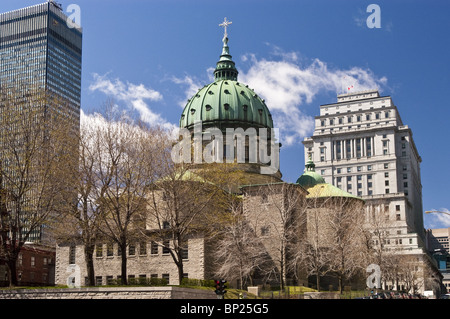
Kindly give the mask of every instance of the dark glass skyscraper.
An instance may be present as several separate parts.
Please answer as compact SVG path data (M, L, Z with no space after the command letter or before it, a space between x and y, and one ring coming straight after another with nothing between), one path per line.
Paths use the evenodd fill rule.
M81 91L82 45L82 28L68 22L68 18L64 13L60 5L51 0L44 3L0 14L0 89L2 93L9 92L22 99L30 96L35 92L45 92L53 97L51 105L45 105L42 109L44 114L53 110L71 122L74 132L79 132L80 116ZM9 158L5 150L5 134L10 134L4 125L0 129L0 145L2 153L2 175L6 169L12 171L12 166L8 164ZM31 241L41 241L43 228L38 229L26 240ZM34 192L30 190L29 202L33 203ZM16 102L11 104L19 111L22 107ZM0 112L3 121L4 114ZM1 106L5 107L4 100ZM2 184L6 183L5 177ZM16 129L20 130L19 124Z
M0 86L4 89L13 88L17 90L32 90L45 89L56 94L67 102L67 111L79 122L81 95L82 38L82 31L80 27L70 27L67 21L67 17L63 12L60 6L52 1L40 4L1 14L0 15Z

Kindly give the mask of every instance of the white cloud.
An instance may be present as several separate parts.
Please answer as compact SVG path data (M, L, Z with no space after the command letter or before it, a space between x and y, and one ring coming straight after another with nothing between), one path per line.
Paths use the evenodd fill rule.
M332 69L324 62L315 58L309 65L302 67L298 61L298 55L294 52L284 52L278 47L274 47L274 53L280 60L257 59L255 55L249 54L241 59L251 64L247 72L240 71L239 81L247 84L253 88L257 94L264 98L274 117L274 125L280 129L283 145L290 145L300 143L304 137L310 134L314 127L314 119L303 111L302 107L306 104L312 103L318 94L332 92L339 94L346 92L347 86L353 85L355 91L381 88L388 80L384 77L379 78L370 70L356 67L346 70Z
M118 79L110 79L106 73L105 75L93 74L94 82L88 87L92 91L99 91L109 96L118 101L122 101L129 107L137 111L142 121L151 125L159 125L168 129L173 129L175 126L164 119L161 114L154 112L147 101L153 102L162 100L163 98L162 94L142 84L137 85L132 83L125 83Z
M180 78L174 77L171 79L174 83L184 85L188 88L185 89L185 99L181 101L178 103L181 108L183 108L186 106L187 100L196 94L199 88L203 87L202 86L198 80L188 75L185 75L184 78Z
M445 228L450 227L450 210L446 208L440 208L442 209L430 210L433 211L439 211L437 212L428 214L427 223L428 224L427 228Z

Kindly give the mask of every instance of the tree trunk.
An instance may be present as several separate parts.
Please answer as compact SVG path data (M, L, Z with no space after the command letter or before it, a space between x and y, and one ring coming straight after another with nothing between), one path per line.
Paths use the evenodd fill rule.
M95 247L95 245L91 244L85 246L85 251L84 249L87 274L87 278L88 280L87 285L90 286L95 286L95 278L94 265L93 258Z
M128 284L127 279L127 265L126 246L127 248L126 243L122 243L121 246L121 280L123 285L127 285Z
M17 276L16 263L16 258L13 258L9 260L8 259L7 263L9 279L9 285L10 287L19 285L18 284Z
M316 277L316 281L317 291L321 292L320 291L320 280L319 271L317 271Z
M181 284L183 276L184 270L184 266L181 256L179 256L179 262L177 263L178 271L179 284Z

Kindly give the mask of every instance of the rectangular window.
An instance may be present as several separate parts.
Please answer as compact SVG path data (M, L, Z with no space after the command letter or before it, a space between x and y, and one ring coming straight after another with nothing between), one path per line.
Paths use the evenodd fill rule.
M181 255L182 259L188 259L188 241L185 241L182 245L181 251Z
M168 240L164 240L163 243L163 249L162 253L164 254L168 254L170 253L169 244L170 246L170 241Z
M69 264L75 264L76 262L76 246L72 245L69 248Z
M96 247L96 257L103 257L103 244L97 244Z
M158 253L158 244L156 242L152 241L151 244L151 255L157 255Z
M129 244L129 256L134 256L135 254L135 249L136 251L135 247L136 248L134 244Z
M147 253L147 247L146 242L140 242L139 247L139 254L142 255L146 255Z
M112 257L113 255L113 243L107 243L107 255L108 257Z
M106 281L107 285L113 285L114 283L114 281L113 276L106 276Z

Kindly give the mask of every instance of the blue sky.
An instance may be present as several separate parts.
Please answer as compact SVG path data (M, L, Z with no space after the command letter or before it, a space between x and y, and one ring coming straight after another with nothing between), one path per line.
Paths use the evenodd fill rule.
M304 170L303 138L312 134L314 116L319 114L319 105L335 102L337 93L343 93L345 84L354 84L356 89L368 89L378 87L382 95L390 95L398 108L404 123L412 128L416 145L423 161L421 166L424 210L448 211L450 207L448 182L450 178L449 118L450 108L447 95L450 87L450 1L444 0L376 0L320 1L278 0L274 1L240 0L215 1L207 0L59 0L67 15L69 4L79 5L83 39L82 108L85 113L102 110L102 104L109 98L113 98L120 107L136 114L146 121L169 126L177 125L182 111L182 106L197 89L212 81L212 72L221 52L223 29L217 25L226 17L234 23L228 28L230 51L240 73L239 80L246 83L264 98L275 119L275 126L280 128L283 146L281 152L281 170L285 181L294 182ZM1 0L0 13L40 3L44 0ZM425 215L425 228L450 227L449 215L441 214ZM380 6L381 28L369 28L365 21L372 12L365 12L370 3Z

